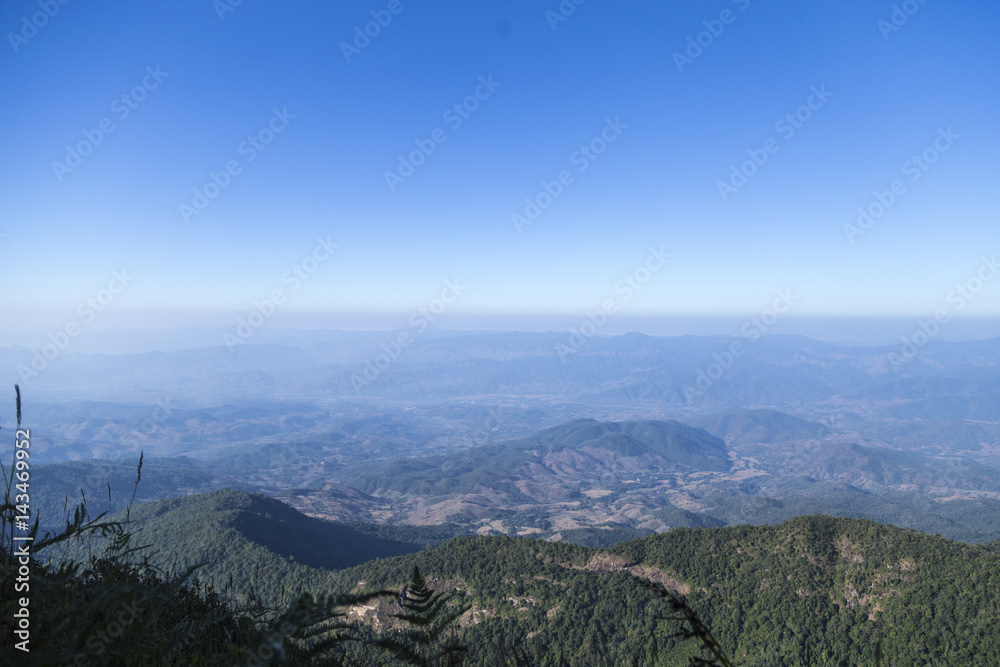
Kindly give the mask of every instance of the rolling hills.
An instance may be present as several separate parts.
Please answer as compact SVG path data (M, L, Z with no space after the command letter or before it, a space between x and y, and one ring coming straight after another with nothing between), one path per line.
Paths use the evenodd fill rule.
M33 459L40 466L93 458L171 458L173 482L139 492L147 500L226 487L265 491L315 515L346 520L405 522L424 525L452 521L485 533L545 534L621 526L638 531L787 518L790 511L807 510L893 521L967 540L997 539L990 517L1000 511L1000 403L997 399L999 339L960 343L932 341L902 370L888 366L889 345L835 345L798 336L767 336L751 341L732 336L596 336L564 362L554 349L565 337L558 333L426 331L372 384L357 392L350 381L378 352L387 332L316 331L271 332L230 353L225 347L109 355L66 354L25 391L25 412L36 435ZM49 517L83 487L97 509L104 509L104 480L81 467L52 472L40 499ZM705 430L672 442L657 434L586 432L607 428L584 420L605 424L680 423ZM685 391L737 339L747 345L747 353L696 395ZM0 365L18 364L31 350L0 348ZM130 475L113 474L113 510Z
M403 531L396 539L314 521L271 499L227 491L138 506L132 514L145 523L139 540L152 543L158 564L169 567L178 558L213 559L200 575L224 585L229 576L251 579L256 590L272 596L299 588L321 592L399 588L417 564L435 590L454 590L468 609L459 622L474 665L495 655L499 646L525 649L543 665L554 665L562 654L571 665L592 664L605 646L616 663L650 657L654 639L666 665L686 665L691 646L677 644L675 624L658 620L670 612L646 582L658 582L681 594L697 609L727 652L743 667L800 664L808 641L814 664L871 664L879 641L885 665L993 665L1000 661L1000 552L864 520L805 515L778 525L674 530L599 549L513 537L458 537L420 551ZM348 616L369 623L390 623L391 602L376 602L352 609ZM327 568L393 552L401 554L333 572Z
M773 410L755 409L745 409L736 411L687 418L685 422L691 425L734 444L759 443L776 443L794 440L823 439L830 433L829 427Z
M395 461L344 471L343 478L366 493L391 492L414 496L437 496L499 490L518 501L541 501L564 500L609 476L615 477L683 471L727 471L731 468L724 443L702 431L673 421L606 423L585 419L546 429L528 438L507 443L475 448L454 454Z
M133 506L128 519L135 546L150 546L153 562L171 572L199 564L197 576L220 590L227 589L233 594L244 595L252 588L263 597L276 601L300 588L323 589L336 585L336 576L331 572L372 560L415 552L461 534L461 530L452 526L423 527L336 523L310 517L269 496L226 489L203 494L196 494ZM72 549L64 555L76 559L85 554ZM110 515L111 520L126 521L124 512Z
M473 646L486 648L474 655L483 659L490 648L506 640L546 658L539 664L555 664L555 656L566 655L571 664L594 664L601 646L610 646L615 664L650 654L650 632L667 651L677 626L655 620L668 612L641 583L655 580L687 597L737 664L748 667L802 664L808 641L814 664L874 664L875 644L880 641L884 665L994 665L1000 658L1000 636L994 631L1000 615L1000 553L863 520L807 516L775 526L679 530L626 542L606 551L511 538L461 538L425 552L345 571L344 579L363 581L370 587L401 583L414 563L442 586L458 586L479 622L471 621L466 640ZM662 664L688 664L683 649Z
M508 530L499 526L507 521L529 532L578 528L623 520L647 530L668 526L652 515L637 521L646 505L658 507L671 504L665 495L657 499L645 498L650 490L673 483L678 476L729 474L733 466L722 441L702 431L674 421L600 422L586 418L546 429L528 437L443 455L401 459L346 468L331 475L335 481L376 497L396 502L396 519L414 524L432 524L447 520L475 527L482 531Z
M343 521L430 525L454 523L481 534L519 534L605 545L610 535L636 536L675 527L780 522L801 514L819 513L870 519L975 542L997 539L1000 529L1000 470L972 459L938 455L931 449L909 450L869 441L773 410L748 410L702 416L696 420L729 440L673 420L600 421L582 418L498 442L415 456L424 447L415 418L341 418L339 430L301 440L249 446L243 455L228 455L208 461L185 457L145 459L147 473L136 499L141 502L227 487L270 494L313 516ZM59 522L67 498L70 506L85 493L92 512L120 509L131 496L136 462L89 460L39 465L36 505L46 526ZM448 415L468 409L457 405Z

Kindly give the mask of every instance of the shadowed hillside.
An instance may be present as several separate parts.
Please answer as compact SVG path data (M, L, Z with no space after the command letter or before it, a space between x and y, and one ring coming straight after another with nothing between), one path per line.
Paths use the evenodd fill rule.
M276 598L281 588L290 593L300 586L324 589L337 584L330 572L376 559L413 553L433 544L438 544L462 532L449 526L422 527L335 523L310 517L273 498L226 489L138 505L131 509L130 524L136 532L133 542L151 546L155 562L166 570L201 565L196 575L224 589L232 576L233 592L243 594L253 586L258 593ZM124 513L111 515L111 520L124 520Z
M752 443L773 443L806 439L822 439L830 433L830 429L824 425L801 419L778 411L759 410L740 410L731 412L694 417L684 420L689 424L735 444Z
M674 421L606 422L584 419L543 430L530 437L504 444L479 447L448 455L402 460L360 467L343 473L343 481L367 493L392 492L407 495L434 496L475 492L499 491L522 501L562 499L572 496L580 484L600 481L605 475L640 474L674 471L725 471L731 468L724 442L703 431Z

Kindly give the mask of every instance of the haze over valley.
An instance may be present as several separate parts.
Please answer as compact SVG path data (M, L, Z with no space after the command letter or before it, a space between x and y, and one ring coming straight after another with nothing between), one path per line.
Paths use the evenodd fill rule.
M352 383L394 334L318 331L300 333L301 344L263 344L125 355L72 355L65 362L72 370L41 375L26 406L44 434L35 443L43 473L61 481L44 487L54 509L65 497L100 496L108 470L118 469L123 489L141 450L150 469L171 470L169 484L150 474L138 497L149 500L228 487L265 492L313 516L339 520L418 525L454 524L469 533L530 535L557 540L581 530L628 529L635 536L677 527L772 523L812 512L869 518L976 542L1000 538L1000 373L997 369L1000 340L932 343L900 371L888 361L896 346L843 346L797 336L766 336L754 341L723 337L657 337L635 334L597 337L565 360L560 355L561 333L436 332L418 341L360 391ZM27 358L30 351L12 347L6 352L8 365ZM746 354L732 358L728 349L743 340Z

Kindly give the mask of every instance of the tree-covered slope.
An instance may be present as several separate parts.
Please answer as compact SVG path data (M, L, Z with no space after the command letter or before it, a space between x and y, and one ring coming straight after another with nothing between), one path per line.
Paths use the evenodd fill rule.
M281 590L291 594L300 587L315 590L336 589L338 578L331 572L376 559L412 553L432 544L439 544L461 532L448 526L422 527L335 523L307 516L273 498L226 489L219 491L159 501L132 507L128 524L134 530L133 545L149 545L153 564L168 570L200 565L195 575L222 590L232 582L232 592L242 595L252 588L265 599L280 597ZM111 520L124 520L124 512L110 516Z
M415 563L440 586L458 586L473 606L466 638L482 660L499 644L514 644L542 657L539 664L555 664L561 653L573 664L594 664L601 646L607 646L617 664L630 664L633 655L648 657L654 636L660 649L669 649L676 624L657 622L656 618L670 613L640 581L658 581L686 595L736 662L744 667L802 664L808 642L814 665L873 664L879 641L885 666L1000 665L1000 555L986 549L862 520L816 516L799 518L778 526L684 529L628 542L606 551L514 538L461 538L421 553L346 570L343 579L374 587L399 585ZM685 665L684 651L671 655L659 664Z
M658 457L679 466L702 470L727 470L731 467L726 455L726 447L722 441L699 428L692 427L673 420L655 421L601 422L591 419L581 419L543 430L514 444L521 449L555 452L565 449L577 450L602 449L627 457L649 456Z
M687 424L704 430L713 435L734 443L770 443L809 439L821 439L830 433L830 429L822 424L806 420L773 410L755 409L743 409L735 411L691 417L685 420Z
M798 518L777 526L742 526L709 531L684 529L619 545L610 552L628 562L665 571L692 587L691 602L711 619L711 627L743 664L772 664L766 660L779 660L782 651L810 641L819 665L825 659L871 660L873 638L882 639L886 665L1000 665L1000 570L999 555L986 549L863 520L812 516Z
M728 471L731 467L724 442L704 431L673 421L607 422L582 419L543 430L527 438L498 445L482 446L451 454L411 459L402 459L359 467L342 473L342 482L368 493L391 493L429 497L485 491L499 491L512 499L526 502L560 500L569 497L580 488L600 481L604 475L674 471Z
M607 649L615 664L650 664L654 646L661 656L658 665L683 665L693 646L676 643L677 624L657 619L670 614L669 606L646 584L656 581L684 595L740 667L802 665L807 643L814 665L871 664L880 641L885 666L1000 665L1000 552L865 520L816 516L800 517L779 525L674 530L633 540L602 550L525 538L460 537L418 552L415 540L406 541L409 528L399 527L397 540L368 529L319 522L267 497L223 491L135 507L132 522L144 527L135 540L152 546L153 561L162 567L208 562L199 575L223 588L231 576L244 591L250 582L265 600L287 599L301 588L319 594L400 588L418 565L436 591L452 590L469 609L462 617L460 639L470 647L471 664L492 664L501 648L526 650L538 665L556 665L561 655L571 665L599 664L597 656ZM355 608L349 616L383 628L391 618L391 601ZM327 569L361 563L335 572Z

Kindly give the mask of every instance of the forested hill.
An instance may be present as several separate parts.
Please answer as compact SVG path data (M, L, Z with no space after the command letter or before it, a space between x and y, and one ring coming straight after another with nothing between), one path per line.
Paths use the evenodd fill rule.
M226 489L137 505L131 509L129 523L135 545L148 546L155 564L167 570L183 569L195 565L201 565L194 575L221 590L231 584L231 592L240 597L252 589L264 599L276 600L292 594L300 588L316 590L336 589L339 585L335 571L376 559L411 553L461 534L459 529L445 525L423 527L331 522L307 516L287 505L267 496ZM111 516L112 520L125 521L124 511Z
M795 417L778 411L759 409L743 409L719 414L703 415L686 419L686 423L731 442L774 443L796 440L821 439L831 431L827 426Z
M514 642L541 656L565 655L571 664L592 664L601 646L608 646L619 665L639 654L648 657L654 635L660 649L670 648L677 625L654 620L671 612L640 581L656 580L684 594L739 666L802 665L808 641L814 665L873 664L879 640L886 666L945 665L1000 665L1000 555L987 549L867 521L815 516L798 518L777 526L745 526L710 529L681 529L628 542L603 551L520 538L460 538L421 553L352 568L344 573L344 580L362 582L369 588L402 584L415 563L440 586L459 586L472 606L466 639L482 659L499 644ZM681 650L664 664L688 664Z
M808 642L814 665L871 664L880 641L885 665L1000 665L1000 552L865 520L808 516L777 525L675 530L630 541L602 550L525 538L499 537L457 537L441 544L451 528L379 527L330 523L307 517L274 499L230 490L153 503L132 508L133 525L142 527L135 540L152 546L154 563L162 567L208 562L198 575L221 586L231 577L244 592L249 583L267 601L304 589L319 593L400 589L417 565L436 590L453 590L469 609L462 618L460 638L471 650L472 664L492 664L500 648L522 648L540 657L534 664L555 664L562 654L570 665L599 664L596 657L606 646L616 664L649 663L653 647L662 654L658 665L685 665L690 646L676 644L677 623L656 620L672 611L646 583L660 582L683 595L741 667L802 664ZM373 603L353 614L384 629L391 622L392 602ZM340 571L330 569L375 559Z
M673 420L601 422L591 419L580 419L542 430L529 437L498 445L488 445L450 454L362 465L341 474L346 483L367 493L389 492L407 495L433 496L467 493L479 490L498 491L519 502L564 500L576 492L581 481L595 482L607 474L644 474L668 471L729 471L732 465L724 442L704 431Z
M726 456L726 447L722 441L698 428L694 428L673 420L656 420L613 422L599 422L593 419L581 419L546 429L513 444L521 449L554 452L569 449L580 451L590 449L603 449L614 452L622 456L657 456L673 462L677 465L703 470L728 470L730 466Z

